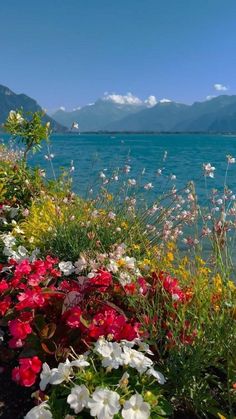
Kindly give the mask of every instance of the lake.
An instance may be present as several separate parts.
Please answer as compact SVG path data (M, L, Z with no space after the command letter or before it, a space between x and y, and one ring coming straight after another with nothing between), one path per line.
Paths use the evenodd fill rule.
M54 154L53 165L56 175L60 173L60 167L69 169L72 161L75 169L73 173L73 189L84 197L88 190L96 185L99 180L99 173L103 170L107 177L115 169L128 165L132 168L125 178L134 178L138 180L138 184L143 191L143 185L149 182L153 183L154 188L146 192L148 200L154 200L158 193L165 188L173 184L178 188L183 187L187 181L192 180L196 182L197 191L202 203L206 200L205 180L203 175L202 164L210 162L216 168L214 179L207 178L208 189L215 188L222 189L227 165L226 155L236 156L236 136L187 134L162 134L158 135L140 134L118 134L114 135L94 134L66 135L52 135L51 140L50 151ZM50 162L43 157L49 152L44 146L41 152L30 158L30 164L39 165L46 170L47 176L52 177ZM229 166L227 181L229 188L236 192L236 163ZM176 181L170 181L171 174L176 176ZM162 175L157 175L158 168L162 170ZM163 161L164 153L167 152L167 158Z

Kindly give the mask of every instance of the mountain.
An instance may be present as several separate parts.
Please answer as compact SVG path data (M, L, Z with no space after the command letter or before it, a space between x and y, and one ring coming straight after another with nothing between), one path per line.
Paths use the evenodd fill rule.
M182 104L167 100L163 100L151 106L145 102L131 103L118 103L112 100L107 100L106 97L98 100L93 104L85 106L80 109L70 112L59 110L51 116L59 123L70 128L74 122L78 123L80 132L89 131L137 131L176 132L236 132L236 96L223 95L201 102L196 102L191 105Z
M12 91L7 87L0 85L0 126L4 123L11 109L12 110L18 110L22 107L25 112L31 112L42 111L42 109L36 101L28 96L24 94L17 94ZM52 130L56 132L62 132L66 131L66 128L47 115L43 117L44 122L50 122Z
M78 122L80 131L96 131L103 130L108 123L112 123L121 120L127 116L137 112L145 108L144 104L120 104L108 100L100 99L94 103L73 111L71 112L67 112L61 109L51 115L56 121L71 129L73 122Z
M236 96L222 95L203 102L196 102L191 105L180 104L175 102L161 103L160 102L151 108L143 110L132 115L126 117L121 120L106 125L106 129L110 131L148 131L171 132L231 132L236 131Z

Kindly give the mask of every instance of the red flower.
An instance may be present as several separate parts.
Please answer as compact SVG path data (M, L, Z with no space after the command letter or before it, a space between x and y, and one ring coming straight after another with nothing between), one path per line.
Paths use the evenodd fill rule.
M18 310L21 310L25 308L32 308L43 307L45 303L45 299L42 293L42 292L41 288L36 288L38 289L30 290L30 289L23 293L20 293L17 297L19 301L19 303L14 307Z
M28 275L31 271L32 270L30 264L29 260L27 259L25 259L22 261L16 266L15 271L15 275L21 277L25 276L23 275Z
M24 340L27 336L29 334L32 332L32 329L29 323L28 322L24 322L20 320L16 319L15 319L8 322L9 329L12 336L17 339L22 339Z
M72 328L77 328L81 326L81 323L80 318L82 314L82 310L78 307L75 307L68 310L64 313L64 318L66 322L66 324Z
M9 286L6 280L1 280L0 283L0 293L6 291L9 287Z
M109 335L115 340L119 340L123 339L132 340L137 336L137 331L135 327L128 323L124 315L117 313L114 309L110 308L105 308L104 311L99 313L95 315L89 328L89 336L97 340L101 335L106 337Z
M28 387L32 386L35 382L37 377L37 375L40 371L42 366L42 362L40 360L37 356L32 357L34 358L21 358L19 361L19 367L15 367L12 372L12 379L22 386Z
M0 300L0 315L3 316L5 315L6 311L10 308L11 304L11 298L9 296L5 297L1 302Z
M97 275L95 277L91 278L90 279L90 284L94 286L99 287L99 291L104 292L105 292L107 288L111 285L112 281L112 275L108 272L103 270L99 270Z

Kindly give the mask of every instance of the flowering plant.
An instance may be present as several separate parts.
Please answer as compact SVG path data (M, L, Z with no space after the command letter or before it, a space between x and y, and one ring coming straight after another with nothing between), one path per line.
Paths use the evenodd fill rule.
M114 417L128 419L146 419L150 417L157 417L169 416L172 412L170 404L166 400L162 386L166 381L162 373L156 370L150 357L152 353L147 345L138 339L133 341L113 342L100 338L89 352L78 356L72 351L66 362L59 364L57 368L50 369L48 364L44 363L40 377L40 390L37 394L39 405L35 407L26 415L26 419L35 419L39 417L55 418L76 416L77 418L94 417L98 419L110 419ZM48 385L52 385L46 398L44 393ZM45 415L41 415L43 410Z

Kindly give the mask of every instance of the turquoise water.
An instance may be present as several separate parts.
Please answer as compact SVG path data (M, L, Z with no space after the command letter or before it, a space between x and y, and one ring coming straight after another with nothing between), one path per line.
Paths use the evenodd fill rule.
M130 172L120 178L134 178L138 180L138 184L141 189L146 182L153 182L154 189L145 192L148 199L154 200L159 192L174 184L179 188L183 187L188 180L196 181L197 191L202 202L206 199L205 181L202 172L202 164L209 162L216 167L215 178L207 180L208 188L223 188L226 166L226 155L236 156L236 136L212 135L167 134L161 135L133 134L102 135L90 134L82 135L55 135L51 137L50 151L54 154L53 165L56 175L60 173L60 167L69 169L72 161L75 168L73 175L73 189L84 197L90 188L95 188L100 181L99 172L105 169L104 173L109 176L115 168L122 168L126 165L132 166ZM46 170L47 176L52 177L52 172L50 164L44 157L48 152L44 146L43 151L29 159L32 165L39 165ZM227 180L228 187L236 193L236 164L232 164L229 169ZM163 176L156 175L158 169L162 169ZM176 176L175 182L169 180L171 174ZM163 161L164 152L167 151L167 159Z

